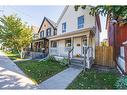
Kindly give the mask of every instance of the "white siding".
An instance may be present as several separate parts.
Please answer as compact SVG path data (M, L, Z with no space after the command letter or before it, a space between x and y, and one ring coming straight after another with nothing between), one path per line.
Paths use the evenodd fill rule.
M78 30L77 25L77 20L79 19L76 19L80 16L83 16L84 14L84 28L81 29L90 28L94 26L95 26L95 17L94 16L90 16L89 14L90 10L90 7L87 6L85 10L84 10L81 8L80 7L78 11L75 11L74 6L69 6L67 10L58 24L58 31L56 32L59 34L57 35L62 34L62 23L66 22L66 32L71 32L77 30Z

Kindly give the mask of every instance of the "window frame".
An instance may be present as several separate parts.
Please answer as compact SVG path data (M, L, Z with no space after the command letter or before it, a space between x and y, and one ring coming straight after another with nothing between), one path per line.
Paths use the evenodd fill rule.
M52 36L51 35L51 28L47 28L49 29L46 29L46 37ZM49 30L50 30L50 31L49 32Z
M51 41L51 46L52 48L56 48L57 46L57 41ZM55 42L55 46L54 44Z
M65 47L71 47L71 38L67 38L69 39L65 39Z
M44 31L43 29L40 33L40 38L43 38L44 36Z
M65 21L63 24L62 22L62 33L66 32L66 25L67 25Z
M80 16L79 16L77 20L77 28L80 29L84 27L84 15ZM83 21L82 19L83 17Z

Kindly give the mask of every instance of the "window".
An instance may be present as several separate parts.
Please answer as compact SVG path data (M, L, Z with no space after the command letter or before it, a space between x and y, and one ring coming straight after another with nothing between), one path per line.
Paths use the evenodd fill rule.
M49 28L46 30L46 34L47 38L49 36L51 36L51 28Z
M52 41L51 43L51 47L57 47L57 41Z
M62 24L62 32L66 32L66 22L65 22L63 23Z
M53 35L57 35L57 30L55 28L54 31Z
M44 37L44 31L41 31L40 34L40 38Z
M65 42L65 47L70 47L71 45L71 39L66 39Z
M80 16L79 18L78 16L78 29L85 27L84 26L84 16Z

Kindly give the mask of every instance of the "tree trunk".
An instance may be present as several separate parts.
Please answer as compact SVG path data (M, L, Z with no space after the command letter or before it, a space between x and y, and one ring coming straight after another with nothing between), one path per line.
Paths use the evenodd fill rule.
M25 56L23 48L22 48L20 52L18 49L19 55L20 53L20 57L22 60Z

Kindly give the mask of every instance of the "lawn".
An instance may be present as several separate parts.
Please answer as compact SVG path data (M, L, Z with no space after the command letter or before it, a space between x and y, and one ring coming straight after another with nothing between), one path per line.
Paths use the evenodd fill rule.
M28 61L20 62L16 62L16 63L19 67L20 69L21 67L21 71L22 69L24 73L31 79L37 83L40 83L45 80L58 73L68 67L64 66L63 66L58 63L59 62L54 61L54 62L49 60L41 62L39 62L34 60L30 60Z
M115 89L114 85L117 80L119 76L119 75L112 71L113 72L109 71L111 72L104 72L98 71L94 69L91 69L85 72L81 72L79 76L69 85L67 89Z
M6 55L7 56L12 60L20 60L21 59L19 54L17 53L13 53L10 51L11 52L7 51L9 52L4 52Z

